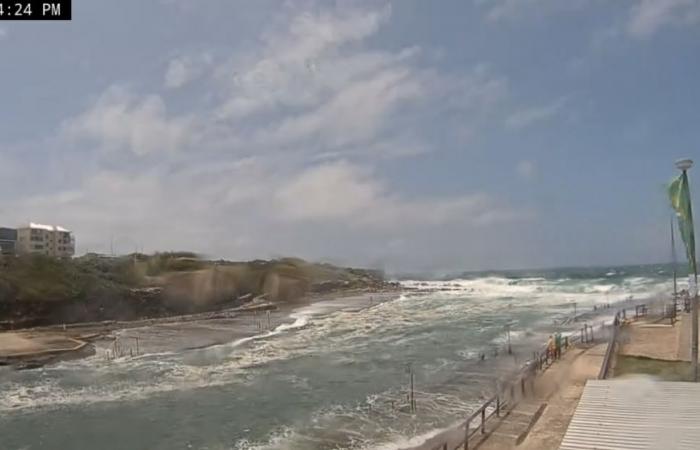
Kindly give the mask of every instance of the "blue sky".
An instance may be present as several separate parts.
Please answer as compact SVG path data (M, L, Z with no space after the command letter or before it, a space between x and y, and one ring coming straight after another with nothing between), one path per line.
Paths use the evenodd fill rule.
M668 260L668 209L662 186L674 175L674 159L695 156L700 148L700 0L513 0L362 2L296 1L74 0L71 23L18 22L0 24L0 67L3 95L0 105L0 215L3 226L35 221L60 224L75 230L79 251L108 251L112 238L118 252L186 249L233 259L295 255L311 259L405 270L451 270L654 262Z

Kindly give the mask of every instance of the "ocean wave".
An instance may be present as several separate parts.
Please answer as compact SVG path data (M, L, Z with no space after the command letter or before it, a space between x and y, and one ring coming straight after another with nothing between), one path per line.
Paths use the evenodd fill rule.
M107 402L159 401L163 393L226 386L226 392L244 393L254 388L264 392L270 380L279 383L285 393L296 393L305 396L296 421L276 416L278 408L292 407L280 400L269 412L269 423L260 418L254 438L237 435L234 447L240 450L314 448L314 440L337 444L337 448L390 448L422 441L480 402L494 382L493 373L506 359L488 351L506 344L505 324L511 323L511 340L525 350L541 346L554 327L573 315L573 301L579 313L592 311L594 305L654 296L669 291L669 278L618 275L586 279L571 277L550 278L534 276L520 279L494 276L438 281L403 281L403 286L415 288L394 299L370 306L349 301L341 306L329 301L301 307L291 313L289 320L268 332L201 349L160 352L107 361L100 355L25 372L4 372L0 385L0 414L30 414L34 411ZM416 388L421 413L416 416L401 411L405 399L406 374L404 368L409 362L417 373ZM237 403L236 394L221 400L240 409L266 407ZM594 323L607 319L613 309L599 311ZM335 400L334 393L344 393L345 401ZM483 363L478 355L484 352L490 353ZM328 398L314 398L326 392Z

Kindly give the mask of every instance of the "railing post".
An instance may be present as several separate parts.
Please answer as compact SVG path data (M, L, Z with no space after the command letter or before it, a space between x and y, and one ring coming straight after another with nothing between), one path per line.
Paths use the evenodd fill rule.
M486 408L483 408L481 411L481 433L484 434L485 434L485 422Z
M501 409L500 400L500 395L498 395L496 399L496 416L499 417L500 417L500 407Z
M521 379L521 397L525 397L525 380L522 376Z
M467 419L465 426L465 435L464 450L468 450L469 448L470 427L470 419Z

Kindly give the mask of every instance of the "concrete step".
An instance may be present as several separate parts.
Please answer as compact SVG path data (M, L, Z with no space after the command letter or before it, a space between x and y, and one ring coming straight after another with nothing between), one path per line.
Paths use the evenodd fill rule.
M483 443L483 450L489 450L513 448L526 437L530 429L539 418L546 405L545 403L529 401L519 405L498 423L494 423L494 428L486 429L491 435L488 440Z

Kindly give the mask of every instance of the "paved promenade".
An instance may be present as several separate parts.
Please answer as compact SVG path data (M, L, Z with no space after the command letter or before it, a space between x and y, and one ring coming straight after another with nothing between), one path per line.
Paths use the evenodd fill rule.
M534 386L528 386L529 394L501 420L493 419L487 422L487 434L483 436L477 433L470 441L470 449L497 450L523 449L528 450L556 450L562 440L587 380L596 378L603 361L607 344L603 343L592 346L577 347L565 352L561 360L555 362L535 379ZM419 446L406 450L441 450L445 442L449 450L460 448L464 437L464 427L459 426L436 437Z

